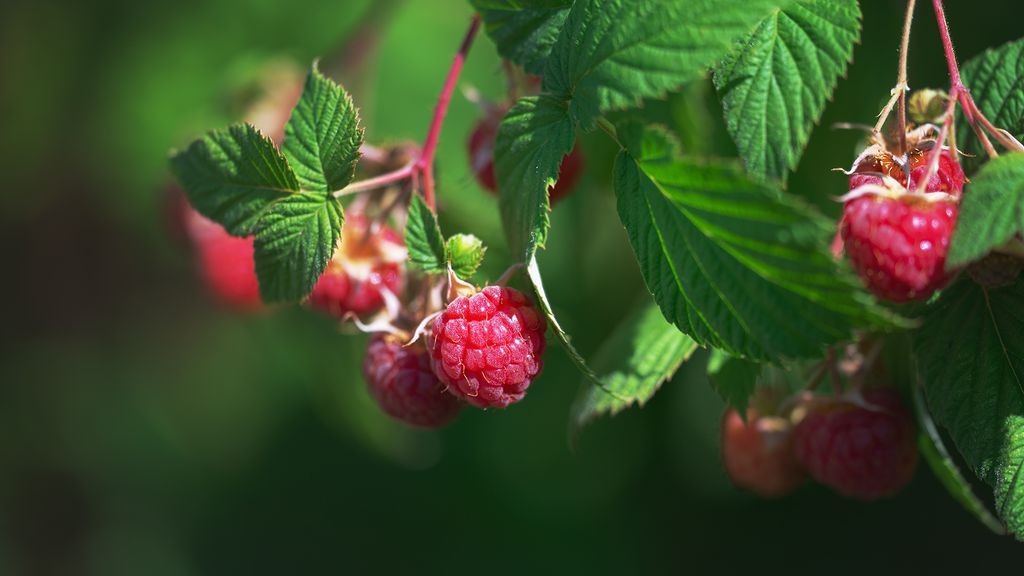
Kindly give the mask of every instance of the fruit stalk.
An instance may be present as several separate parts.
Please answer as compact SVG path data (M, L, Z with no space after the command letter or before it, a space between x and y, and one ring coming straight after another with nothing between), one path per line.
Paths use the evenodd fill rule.
M424 200L431 209L435 211L433 163L442 126L455 86L464 64L466 57L479 28L480 22L479 14L475 14L458 52L452 64L436 106L433 118L420 156L416 163L416 170L422 174Z
M899 95L898 104L898 121L899 155L905 154L907 146L906 137L906 93L908 88L907 79L907 61L910 36L913 16L916 0L908 0L900 50L898 78Z

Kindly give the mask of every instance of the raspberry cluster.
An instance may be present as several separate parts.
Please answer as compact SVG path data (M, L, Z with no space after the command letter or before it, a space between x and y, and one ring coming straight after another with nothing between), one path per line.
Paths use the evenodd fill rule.
M865 390L858 396L838 398L812 398L789 417L763 417L750 410L745 424L734 410L727 411L722 424L722 457L727 471L734 484L765 497L782 496L797 488L807 476L847 497L868 501L894 495L912 480L918 456L912 420L895 391L887 387Z

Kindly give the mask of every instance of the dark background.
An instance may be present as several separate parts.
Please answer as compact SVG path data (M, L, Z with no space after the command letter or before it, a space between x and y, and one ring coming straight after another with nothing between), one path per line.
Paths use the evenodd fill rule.
M322 55L357 99L371 143L423 137L438 90L471 12L464 1L92 1L6 2L0 9L0 242L3 252L0 370L0 574L150 575L434 572L709 573L765 569L802 573L974 572L998 566L1019 570L1024 547L991 534L950 499L924 466L899 498L868 505L852 503L811 485L783 501L763 502L731 488L718 462L717 433L722 405L702 377L703 357L697 356L647 407L593 425L573 451L567 441L567 414L581 379L556 346L547 356L545 372L524 402L504 412L469 411L442 433L415 433L383 418L366 395L359 373L364 339L340 335L330 320L296 309L244 317L219 308L204 294L188 252L169 239L161 210L168 149L235 119L225 104L226 87L268 58L294 58L303 65ZM643 289L607 184L613 151L599 132L583 139L590 167L576 194L555 210L549 248L541 257L550 295L582 352L591 353ZM790 188L834 213L846 182L829 169L851 163L859 135L829 130L832 121L872 122L895 81L902 2L863 1L864 31L852 65L812 140ZM487 273L492 279L507 265L495 203L471 180L463 145L477 110L457 96L443 133L439 158L440 197L446 230L475 232L491 245ZM1018 2L948 2L947 10L961 59L1021 35ZM911 45L911 87L942 86L947 77L930 4L922 0ZM493 46L484 36L471 53L462 82L497 98L504 85ZM359 68L339 61L356 30L380 41Z

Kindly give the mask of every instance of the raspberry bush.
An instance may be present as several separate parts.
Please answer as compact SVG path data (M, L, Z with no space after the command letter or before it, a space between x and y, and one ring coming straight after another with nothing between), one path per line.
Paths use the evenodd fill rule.
M896 63L895 85L874 125L845 124L868 132L863 146L835 162L852 166L830 191L802 190L788 182L850 61L861 30L862 12L856 0L470 1L477 11L457 49L422 143L367 143L354 99L313 64L300 91L246 122L209 133L171 156L170 167L192 204L184 217L203 278L215 296L243 311L299 303L331 315L346 331L370 333L363 372L371 395L386 414L415 427L438 428L450 422L462 408L503 409L527 400L529 389L566 384L546 381L542 370L550 338L579 370L583 384L570 418L575 433L595 417L647 402L684 362L707 361L709 380L729 406L722 421L722 464L735 485L762 496L783 497L811 480L845 496L867 501L896 495L912 480L919 455L965 507L992 528L1024 538L1024 281L1020 279L1024 226L1024 108L1023 40L992 49L959 67L941 0L931 1L942 44L924 54L948 64L949 88L908 92L907 59L916 1L909 0ZM611 177L618 215L648 292L632 313L621 300L606 297L600 312L619 311L623 323L593 350L577 350L544 286L541 249L563 240L548 213L556 200L583 214L600 208L592 174ZM474 183L447 181L433 170L447 109L478 105L480 120L462 139L477 186L496 196L505 240L488 261L504 273L481 267L488 247L470 231L442 232L447 189ZM709 76L738 158L716 157L711 133L680 133L662 125L658 102L697 92ZM508 94L492 103L464 84L469 103L455 96L463 64L482 29L505 60ZM960 469L961 462L993 491L995 510L989 510ZM552 293L601 298L607 291L582 282ZM706 99L686 98L687 113L702 111ZM841 201L820 210L822 195Z

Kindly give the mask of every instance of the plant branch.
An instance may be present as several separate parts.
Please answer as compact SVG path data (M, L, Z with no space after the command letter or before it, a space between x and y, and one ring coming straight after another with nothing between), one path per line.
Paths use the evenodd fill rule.
M910 36L913 16L916 0L908 0L900 50L900 54L897 86L900 87L898 105L898 131L899 151L900 155L905 154L907 146L906 139L906 93L908 88L907 63Z
M415 169L415 163L410 163L394 171L370 178L351 183L340 190L331 193L336 197L341 197L378 188L409 178L413 173Z
M433 164L443 122L456 84L464 64L466 57L479 28L480 22L480 16L475 14L450 69L436 106L434 114L421 154L416 163L416 171L422 174L424 200L431 209L435 211Z

